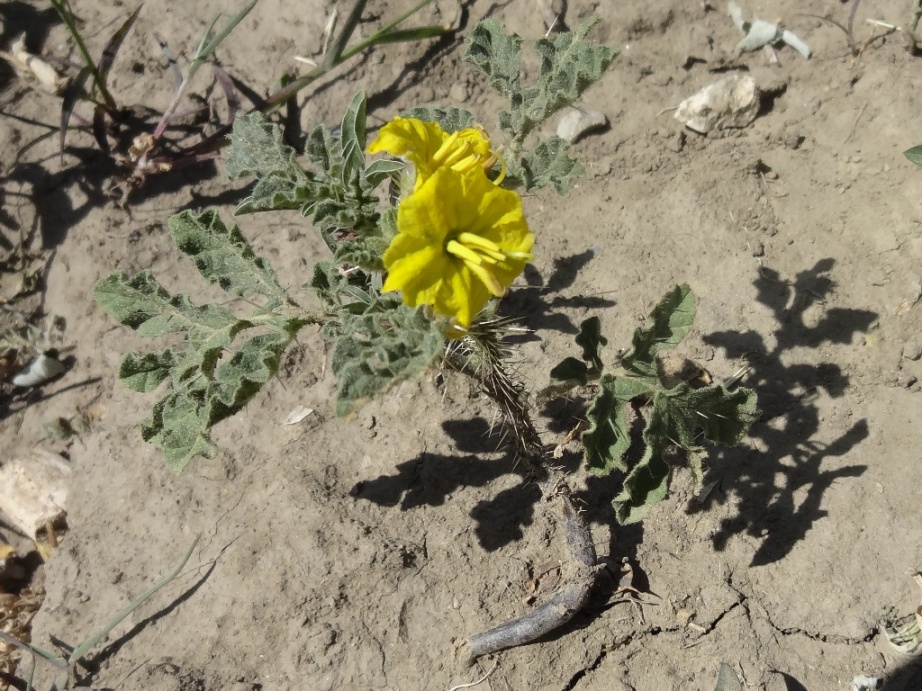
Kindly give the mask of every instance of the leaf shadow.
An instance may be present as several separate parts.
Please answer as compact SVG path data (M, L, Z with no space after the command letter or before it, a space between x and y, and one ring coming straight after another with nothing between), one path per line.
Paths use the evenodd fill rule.
M724 492L738 497L735 516L724 519L712 537L715 550L722 551L732 536L743 533L763 540L749 566L765 565L782 559L805 537L815 523L829 514L821 506L824 493L837 480L862 476L867 465L831 465L829 461L847 454L869 436L867 419L860 419L830 444L813 440L822 427L818 399L822 394L835 399L844 395L850 379L835 362L788 364L797 348L817 349L824 344L849 344L857 333L865 333L878 316L873 311L845 308L829 308L813 326L806 322L806 312L811 307L822 304L836 286L830 275L835 263L830 257L799 273L792 281L785 280L774 270L763 268L755 282L758 302L771 309L777 326L771 333L773 346L759 333L726 331L704 335L704 342L723 350L728 358L745 360L752 369L745 383L757 393L762 418L749 431L760 450L738 448L718 450L709 459L710 475L719 479ZM719 498L714 491L702 502L692 502L687 513L703 511Z
M552 271L546 280L534 266L527 265L524 274L526 285L511 292L501 305L502 314L519 315L532 332L509 339L512 344L540 340L536 333L541 330L551 330L576 335L580 330L563 310L598 310L614 306L616 302L602 297L577 294L565 295L565 291L573 286L579 273L595 256L595 252L590 249L583 252L554 259Z

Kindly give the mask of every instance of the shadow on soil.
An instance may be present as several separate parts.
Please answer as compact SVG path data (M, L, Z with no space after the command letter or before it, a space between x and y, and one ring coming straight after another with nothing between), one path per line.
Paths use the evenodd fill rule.
M752 369L746 383L757 392L763 417L750 434L766 452L743 449L716 450L710 460L710 477L721 478L725 489L740 497L736 516L725 519L713 538L715 550L721 551L733 535L744 532L764 539L750 565L763 565L782 559L826 512L820 508L824 492L838 479L860 476L868 467L859 464L823 469L825 460L845 455L868 436L867 420L861 420L828 445L811 439L821 430L817 398L821 392L833 398L843 396L849 380L836 363L784 363L795 348L816 348L826 343L850 343L856 333L865 332L878 315L867 310L830 308L814 326L805 323L805 313L812 305L821 304L835 286L828 275L835 261L826 258L788 282L766 268L755 282L759 302L771 308L777 325L771 334L773 346L759 332L721 332L705 336L705 342L725 350L729 358L747 360ZM444 422L444 430L454 439L459 455L423 454L397 466L396 473L357 484L352 495L380 504L408 509L423 505L441 505L449 494L465 486L481 487L510 472L522 474L523 482L479 503L472 512L480 545L489 552L522 538L524 526L531 525L540 491L536 484L525 481L524 469L515 465L512 455L496 458L500 442L483 419ZM616 526L611 499L621 491L622 476L615 474L604 477L588 477L587 489L579 495L590 524ZM608 554L631 557L643 536L641 525L632 525L613 530ZM588 253L564 259L547 283L557 289L571 284L575 273L592 257ZM567 472L576 471L582 460L578 453L565 453L558 463ZM538 315L545 327L568 330L550 311ZM689 512L705 511L718 493L712 492L705 501L690 508ZM569 420L581 418L579 410L559 410ZM523 299L540 302L538 294Z
M729 358L746 360L752 369L745 383L757 393L762 418L749 432L764 451L736 448L715 453L709 461L711 478L719 478L725 490L740 498L735 517L725 519L713 538L715 550L721 551L732 536L743 532L764 539L749 565L765 565L782 559L827 512L820 508L823 494L836 480L861 476L868 466L852 465L823 468L824 461L844 455L869 436L867 421L862 419L830 444L814 441L822 423L816 399L822 394L835 399L845 394L849 381L839 366L828 361L818 364L790 363L794 348L817 348L824 344L849 344L856 333L864 333L878 316L872 311L837 308L828 309L814 326L807 325L804 314L814 305L823 303L835 286L828 274L834 266L834 259L823 259L791 281L783 280L776 271L764 268L754 284L758 292L757 300L772 310L777 326L771 333L773 346L759 332L721 332L704 336L704 342L723 349ZM713 499L714 492L701 504L697 504L690 512L706 510Z

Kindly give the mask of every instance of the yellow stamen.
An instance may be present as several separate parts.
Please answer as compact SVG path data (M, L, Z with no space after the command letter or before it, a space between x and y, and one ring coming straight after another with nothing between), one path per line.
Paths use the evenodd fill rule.
M505 290L497 278L481 265L472 263L464 260L465 265L481 280L493 296L497 297L501 297L505 294Z
M452 150L460 134L460 131L451 134L437 151L434 155L432 159L434 163L441 165L446 157Z
M460 242L468 246L473 246L494 253L499 253L502 259L505 255L498 244L482 236L468 232L461 232L456 239Z
M450 240L445 247L446 251L458 257L469 264L475 264L479 266L483 263L484 258L476 252L465 245L455 240Z

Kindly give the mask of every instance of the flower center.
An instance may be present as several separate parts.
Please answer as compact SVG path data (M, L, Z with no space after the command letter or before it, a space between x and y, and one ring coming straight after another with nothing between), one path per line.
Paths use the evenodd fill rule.
M479 278L494 296L501 297L505 292L502 284L498 277L492 272L494 268L506 271L512 271L513 267L509 264L508 260L530 261L532 257L528 252L506 252L497 244L483 237L470 232L462 232L447 242L445 248L447 252L463 261L466 267Z

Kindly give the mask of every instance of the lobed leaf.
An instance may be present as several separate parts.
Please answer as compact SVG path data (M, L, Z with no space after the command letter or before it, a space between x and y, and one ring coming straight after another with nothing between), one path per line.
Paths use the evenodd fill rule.
M177 247L191 258L202 276L211 283L219 285L226 292L244 298L259 294L269 299L265 307L270 310L291 302L289 295L280 285L273 270L264 259L257 257L235 225L225 226L215 211L209 210L197 215L187 210L170 218L168 224Z
M512 101L519 96L520 88L521 37L514 34L510 35L505 34L501 23L497 20L490 19L479 22L472 30L465 41L466 47L463 59L475 65L487 75L490 85Z
M351 413L367 400L382 393L396 384L417 375L438 360L444 350L444 336L439 325L424 316L421 309L412 309L395 302L393 308L382 311L370 311L346 317L341 323L331 362L332 369L341 383L336 404L336 415L345 416Z
M515 170L516 177L521 179L522 184L526 191L531 192L552 184L558 194L565 195L585 169L566 154L570 146L564 139L554 136L537 145L533 150L524 153L519 163L522 168L514 170L510 165L510 171Z
M445 132L452 133L464 129L474 127L475 121L473 114L464 109L453 107L442 108L429 106L412 108L405 113L405 117L415 118L427 122L437 122Z
M650 315L651 325L646 328L638 328L634 333L631 350L622 358L622 366L628 371L638 376L649 377L657 377L656 370L655 355L662 350L672 348L682 341L692 327L695 314L695 298L688 285L680 285L668 293L653 310Z
M564 106L576 101L588 87L599 79L619 52L607 46L595 44L584 39L597 19L591 17L575 32L563 32L554 37L539 39L534 45L541 61L537 82L538 94L529 116L542 121Z
M616 469L626 472L628 468L624 457L631 445L630 432L630 422L628 418L628 405L632 399L652 393L649 385L645 380L606 374L599 379L599 390L587 413L587 417L590 427L581 437L584 448L584 458L587 468L592 472L599 474L606 474Z
M295 151L284 143L278 126L268 123L260 113L238 115L234 121L226 168L227 175L232 179L253 176L257 177L257 183L251 194L238 205L234 213L238 215L261 210L300 209L309 195L310 175L297 163Z
M168 377L175 364L175 358L172 350L168 349L158 353L138 354L130 353L123 360L119 369L119 378L127 388L137 392L146 393L154 390Z

